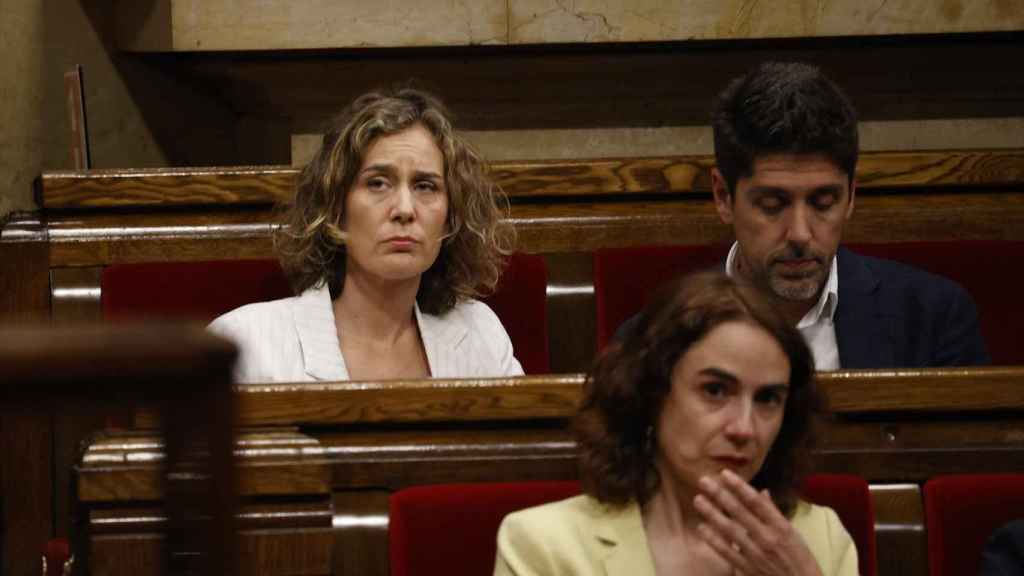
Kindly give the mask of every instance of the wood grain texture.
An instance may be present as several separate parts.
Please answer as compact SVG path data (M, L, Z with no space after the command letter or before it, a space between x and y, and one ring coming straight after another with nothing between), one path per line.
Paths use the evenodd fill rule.
M564 418L573 414L584 377L578 374L485 379L438 379L417 381L272 384L249 384L236 387L240 423L247 426L317 424L366 424L416 422L500 421L521 419ZM817 374L818 382L834 413L863 415L910 411L920 414L934 412L958 413L1004 411L1024 411L1024 367L979 367L944 369L838 371Z
M71 328L0 326L0 406L6 431L7 415L27 408L41 412L49 425L50 412L77 400L114 403L152 403L161 407L168 473L164 489L170 523L166 532L170 549L192 557L197 553L203 560L199 574L220 574L233 571L235 558L234 513L234 485L231 452L232 397L227 386L235 351L232 345L194 328L146 326L113 328L92 326ZM18 553L31 556L34 569L38 568L39 547L52 533L53 489L68 489L55 485L52 457L54 453L53 438L45 439L46 459L34 459L45 464L45 478L25 477L17 486L4 486L4 510L47 506L45 538L40 540L31 521L4 523L5 527L24 525L24 534L37 542L24 542ZM13 467L3 464L5 479ZM183 468L185 454L194 456ZM11 440L33 446L32 441ZM35 473L29 464L26 474ZM192 490L182 490L189 483Z
M332 424L352 423L492 420L497 421L521 418L562 418L574 408L582 377L567 376L527 377L511 379L435 380L372 383L346 382L309 385L244 385L237 388L240 424L249 426L309 423Z
M101 170L77 172L49 172L43 174L39 203L47 211L70 209L93 209L117 207L228 206L263 205L291 201L296 168L270 166L264 167ZM680 156L679 157L506 163L495 163L492 175L511 198L533 198L646 194L709 193L713 156ZM858 167L858 180L864 189L887 187L915 188L953 185L996 186L1022 182L1024 178L1024 150L980 151L906 152L878 152L862 154Z
M1019 367L991 367L983 369L959 368L907 370L888 370L824 373L818 375L818 380L828 397L832 410L839 413L856 412L880 413L908 410L920 413L945 411L961 413L999 410L1024 411L1024 375ZM889 379L900 383L891 388L882 383Z
M892 485L871 485L871 493L875 515L875 530L876 534L878 574L889 575L926 576L928 574L927 543L925 533L923 507L920 487L916 484L894 484Z
M37 216L15 216L0 227L0 298L0 322L36 322L45 320L50 316L48 254L46 229Z
M160 436L101 434L89 444L76 467L76 497L79 502L92 503L132 500L159 500L165 492L164 476L165 448ZM245 497L328 494L330 489L330 473L323 451L315 439L294 432L276 431L263 433L255 432L239 436L234 452L239 470L238 494ZM144 412L143 421L156 420L152 413Z
M53 460L51 452L52 438L52 415L48 410L0 405L0 446L0 493L2 500L0 511L0 569L3 574L29 575L38 573L40 558L44 545L54 534L54 497Z
M270 235L275 224L272 212L266 209L219 212L94 213L52 218L49 223L51 267L100 266L114 263L267 258L274 258ZM512 205L510 220L518 231L518 250L529 253L561 253L584 252L599 248L651 244L706 244L732 241L732 229L720 222L710 199L666 197L662 200L609 202L562 202ZM949 239L950 229L956 229L958 239L1024 239L1024 189L1010 188L1000 191L961 193L952 192L911 195L860 194L854 215L843 232L847 242L892 242Z

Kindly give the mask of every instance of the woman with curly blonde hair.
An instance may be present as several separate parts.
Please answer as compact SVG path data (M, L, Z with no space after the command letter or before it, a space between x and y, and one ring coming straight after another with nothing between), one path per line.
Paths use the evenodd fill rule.
M515 236L511 226L502 220L508 200L489 176L484 160L454 132L448 112L437 98L420 90L405 89L361 95L334 119L317 154L299 175L294 202L285 210L284 223L275 234L275 246L297 297L242 307L215 320L209 328L235 341L242 350L235 377L248 382L516 375L523 373L504 328L491 310L473 298L495 287Z

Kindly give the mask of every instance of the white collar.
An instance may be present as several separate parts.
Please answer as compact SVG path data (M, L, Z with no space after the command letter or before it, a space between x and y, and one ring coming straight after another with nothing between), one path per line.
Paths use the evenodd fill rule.
M838 304L838 276L837 257L833 255L828 278L815 306L809 310L797 325L798 329L815 324L826 318L832 323ZM734 242L727 257L725 266L726 274L730 277L734 276L737 256L739 251L738 242Z
M340 347L329 289L324 285L306 290L293 300L292 312L303 358L305 372L314 379L324 381L337 381L350 379ZM417 302L414 306L414 312L432 377L441 377L451 361L450 357L469 331L465 324L445 321L447 315L439 316L422 313Z

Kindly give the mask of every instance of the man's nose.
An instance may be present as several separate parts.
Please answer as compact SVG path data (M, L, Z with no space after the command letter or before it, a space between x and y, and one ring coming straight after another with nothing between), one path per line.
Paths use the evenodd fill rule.
M794 244L807 244L811 239L810 215L807 209L801 206L795 206L791 212L787 233L787 239Z

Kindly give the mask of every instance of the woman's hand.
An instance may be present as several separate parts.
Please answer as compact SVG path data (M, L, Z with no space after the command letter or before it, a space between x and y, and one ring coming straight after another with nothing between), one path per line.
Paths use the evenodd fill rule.
M699 526L699 533L709 546L744 576L821 576L821 572L814 557L801 536L775 506L766 490L759 493L745 481L729 470L723 470L720 475L702 477L699 483L701 493L695 497L694 506L705 521Z

